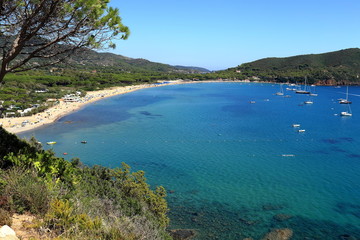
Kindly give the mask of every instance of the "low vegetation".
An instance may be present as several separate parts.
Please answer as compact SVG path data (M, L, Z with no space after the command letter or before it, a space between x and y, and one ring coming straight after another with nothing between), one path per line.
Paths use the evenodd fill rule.
M104 89L110 87L153 83L162 80L172 80L176 79L193 80L246 80L253 81L302 83L307 77L307 84L314 84L329 85L360 84L360 49L348 49L329 53L297 56L285 58L267 58L244 64L223 71L211 72L205 69L178 67L152 62L142 59L133 59L109 53L98 53L94 51L86 51L69 59L70 66L64 64L39 70L34 70L23 73L7 74L0 88L0 115L7 116L5 112L30 108L35 105L40 105L27 114L33 114L37 111L43 111L52 105L46 99L59 99L68 94ZM15 111L15 116L20 115Z
M98 166L89 167L82 164L78 159L74 159L70 162L55 156L53 152L42 150L40 145L35 139L31 139L29 143L19 139L14 135L7 132L0 127L0 223L11 225L11 220L10 216L14 213L30 213L37 216L38 222L32 227L41 233L41 229L48 229L47 236L60 239L171 239L166 230L169 223L167 215L168 207L165 199L166 191L162 186L153 190L147 185L144 171L131 172L130 167L124 163L118 168L114 169Z
M299 83L303 82L306 76L309 84L334 85L342 85L349 84L358 85L360 82L360 49L354 48L337 51L321 54L314 54L304 55L282 58L267 58L248 63L245 63L234 68L219 72L217 73L222 74L225 76L238 78L242 79L246 78L251 79L257 79L262 81Z

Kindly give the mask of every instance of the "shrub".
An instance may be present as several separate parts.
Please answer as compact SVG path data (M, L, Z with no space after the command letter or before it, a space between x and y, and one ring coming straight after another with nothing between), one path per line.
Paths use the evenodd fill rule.
M49 205L50 195L45 183L38 178L36 173L32 171L28 170L23 170L19 168L13 168L3 172L1 177L6 183L3 191L3 195L8 197L11 208L17 212L21 213L25 211L29 211L34 214L38 214L43 215L48 211Z
M92 220L87 214L81 213L83 214L76 214L73 208L68 200L55 200L51 202L49 211L45 217L45 222L46 226L53 230L58 234L67 233L69 234L80 233L84 231L86 232L90 231L91 232L100 229L102 222L100 218L96 217Z
M10 212L4 209L0 208L0 226L6 225L11 226L12 224L12 220Z

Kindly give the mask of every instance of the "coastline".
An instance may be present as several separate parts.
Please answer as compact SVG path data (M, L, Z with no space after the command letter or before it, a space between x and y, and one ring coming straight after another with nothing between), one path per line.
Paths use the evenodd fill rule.
M21 117L4 118L0 119L0 125L6 130L11 133L15 134L31 130L54 122L60 118L66 115L76 111L80 109L86 105L97 101L105 98L127 93L147 88L169 85L185 83L191 83L188 81L176 81L172 82L159 85L155 84L147 84L127 86L116 87L112 87L107 89L97 91L93 91L87 92L85 97L81 98L79 102L65 102L60 100L58 104L40 113L34 115Z
M246 83L249 81L239 80L209 80L203 81L181 80L176 80L172 81L163 81L166 83L158 84L154 83L150 84L133 85L129 86L113 87L106 89L95 91L91 91L87 92L85 97L81 98L79 102L65 102L61 99L58 104L40 113L34 115L21 117L4 118L0 119L0 125L6 130L11 133L16 134L35 129L42 126L56 122L60 118L64 116L74 112L80 109L86 105L97 101L105 98L123 94L139 90L148 88L165 86L170 85L183 84L198 83L221 82L241 82Z

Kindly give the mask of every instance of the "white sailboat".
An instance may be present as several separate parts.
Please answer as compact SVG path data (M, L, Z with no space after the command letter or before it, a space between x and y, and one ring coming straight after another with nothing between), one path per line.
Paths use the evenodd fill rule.
M314 102L312 100L311 94L308 100L303 103L306 104L313 104Z
M315 89L316 85L311 85L312 88L313 86L313 91L311 91L310 96L319 96L317 95L319 94L315 93Z
M348 87L347 85L346 99L340 99L339 102L341 104L351 104L352 102L348 100Z
M307 86L306 88L307 77L305 77L305 82L303 91L302 89L294 91L296 92L294 93L301 94L310 94L310 92L306 90Z
M352 112L349 104L348 107L348 111L344 111L339 114L342 116L352 116Z
M283 87L281 83L280 85L280 92L275 93L275 95L282 96L284 95Z

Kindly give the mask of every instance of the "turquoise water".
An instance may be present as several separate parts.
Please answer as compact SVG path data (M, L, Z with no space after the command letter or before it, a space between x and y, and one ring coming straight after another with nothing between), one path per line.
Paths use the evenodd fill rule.
M67 152L66 158L79 157L86 165L98 164L116 168L124 161L135 170L144 170L151 185L162 185L169 191L168 200L170 208L171 228L189 228L198 230L197 239L241 239L247 237L259 238L273 228L288 227L294 230L294 239L343 239L349 236L360 238L360 87L349 87L353 117L340 117L339 113L347 109L348 105L339 105L336 100L345 97L346 88L316 87L317 97L313 97L314 104L308 105L302 104L310 97L286 91L291 97L275 96L280 86L271 84L219 83L196 83L146 89L102 100L87 106L77 112L62 118L54 124L21 134L25 137L34 136L42 142L57 141L53 148L59 157ZM291 126L297 122L307 131L300 133ZM87 140L88 144L81 144L81 140Z

